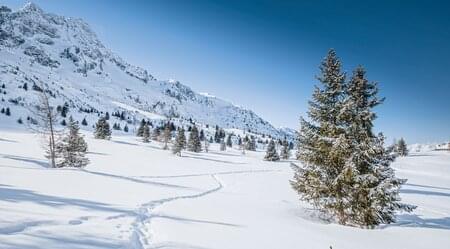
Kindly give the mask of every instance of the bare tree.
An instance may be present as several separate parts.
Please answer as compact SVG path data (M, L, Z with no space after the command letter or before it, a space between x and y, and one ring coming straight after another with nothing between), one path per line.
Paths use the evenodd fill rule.
M46 148L47 156L50 161L51 167L55 168L57 155L56 151L57 141L57 137L58 133L56 129L57 119L57 113L56 109L51 105L49 99L51 93L42 83L38 92L38 104L35 106L28 109L37 122L29 126L31 130L43 136L45 141L44 145Z

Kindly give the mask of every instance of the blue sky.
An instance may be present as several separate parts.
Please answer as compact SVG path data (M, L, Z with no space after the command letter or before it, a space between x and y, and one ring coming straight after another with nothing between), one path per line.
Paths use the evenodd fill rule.
M450 2L446 1L229 1L145 1L84 0L76 1L38 0L34 2L48 12L82 18L89 23L106 45L130 62L146 68L159 79L176 79L200 92L207 92L253 110L277 126L298 127L299 116L305 114L318 71L318 65L329 48L335 48L349 74L354 67L360 64L366 68L370 80L379 82L380 94L387 98L385 104L376 109L379 117L375 129L384 132L390 139L403 136L410 142L446 141L450 139L450 26ZM26 1L0 1L13 8L21 7Z

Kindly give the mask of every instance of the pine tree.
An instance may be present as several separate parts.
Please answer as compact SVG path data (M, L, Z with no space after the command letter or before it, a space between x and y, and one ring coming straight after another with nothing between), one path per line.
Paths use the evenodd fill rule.
M79 128L76 122L70 116L68 124L69 133L63 137L60 143L56 146L57 150L57 154L61 156L57 159L57 167L82 167L86 166L89 162L88 158L86 156L87 148L87 144L82 136L79 132Z
M280 158L276 150L276 146L274 140L271 140L267 148L266 154L264 158L264 160L269 161L279 161L280 159Z
M183 128L179 128L177 134L175 141L172 148L172 152L175 154L179 156L181 156L181 152L185 147L186 142L185 133Z
M145 123L143 127L143 131L142 138L144 143L149 143L150 141L150 129L147 123Z
M163 136L163 140L164 144L163 149L166 150L168 149L168 143L171 139L172 136L171 133L170 125L167 123L165 126Z
M196 152L201 152L201 142L199 137L199 133L197 127L194 125L191 130L189 137L187 148L189 151Z
M62 126L66 126L67 124L64 118L60 123Z
M108 122L107 121L104 117L100 117L95 127L94 136L95 138L100 139L110 139L111 137L111 133L112 133Z
M140 123L140 125L137 131L137 134L136 135L141 137L143 136L144 128L144 126L148 123L144 120L146 119L142 119Z
M226 144L224 140L225 139L221 139L220 144L220 151L225 151L226 149Z
M290 153L291 155L289 145L290 144L286 141L288 140L284 140L282 144L282 149L281 147L280 155L281 159L282 159L286 160L290 158Z
M372 109L384 101L377 98L378 86L365 80L365 71L361 68L356 69L349 83L345 85L345 74L341 72L341 63L332 49L321 66L321 76L317 78L322 83L322 87L316 87L308 114L312 122L301 119L301 128L298 139L298 159L303 163L302 167L294 166L295 173L294 178L291 182L292 187L300 194L302 200L308 201L321 211L335 218L342 224L349 224L370 227L383 223L390 223L395 221L395 212L399 210L411 211L414 207L399 203L398 189L406 181L396 178L390 164L394 158L384 149L384 137L380 135L374 135L372 131L373 121L376 117Z
M128 126L126 125L125 125L123 130L125 131L123 132L128 132L129 130Z
M7 107L5 113L6 116L10 116L11 114L10 109L11 108Z
M81 123L83 126L87 126L88 124L85 118L84 117Z
M200 130L200 136L199 134L200 141L205 141L205 135L203 130L204 129Z
M396 149L399 156L407 156L409 152L407 148L407 145L404 139L402 138L401 137L397 144Z
M232 146L232 140L231 136L233 135L229 134L227 138L226 145L231 148Z

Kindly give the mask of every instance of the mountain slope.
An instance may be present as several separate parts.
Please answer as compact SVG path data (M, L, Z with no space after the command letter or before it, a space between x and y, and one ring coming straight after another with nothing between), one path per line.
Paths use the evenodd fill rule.
M13 116L20 112L21 107L33 106L37 98L32 86L44 84L52 92L54 105L68 104L71 115L78 119L86 118L93 121L100 114L108 112L124 111L129 124L136 124L142 117L152 117L171 118L181 123L191 120L204 124L215 125L226 128L235 128L259 134L264 134L281 138L285 136L292 139L292 134L276 128L250 110L241 108L221 99L196 92L177 81L167 81L157 80L146 70L128 63L105 47L88 25L80 19L69 18L47 13L34 4L30 3L15 12L5 7L0 7L0 85L4 83L2 107L19 107L17 111L13 111ZM20 118L25 118L25 112ZM145 115L149 113L158 115Z

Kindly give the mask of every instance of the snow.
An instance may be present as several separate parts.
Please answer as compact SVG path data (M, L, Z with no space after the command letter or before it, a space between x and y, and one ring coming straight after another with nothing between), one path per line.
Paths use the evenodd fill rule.
M347 249L372 248L397 248L420 249L445 248L450 242L450 153L445 151L434 151L414 153L407 157L399 158L393 165L399 177L407 178L408 182L401 192L403 202L419 206L412 214L399 214L397 223L370 230L343 226L321 220L318 214L306 204L301 202L289 185L292 174L289 161L273 162L263 161L264 153L260 151L243 154L233 148L221 153L217 144L211 144L211 153L197 153L183 152L183 157L173 156L171 152L160 149L163 145L153 141L149 144L143 144L137 137L127 135L113 136L111 141L93 139L92 133L85 133L90 152L88 156L91 162L85 169L49 169L37 136L24 130L0 129L0 249L49 248L231 248L343 248Z

